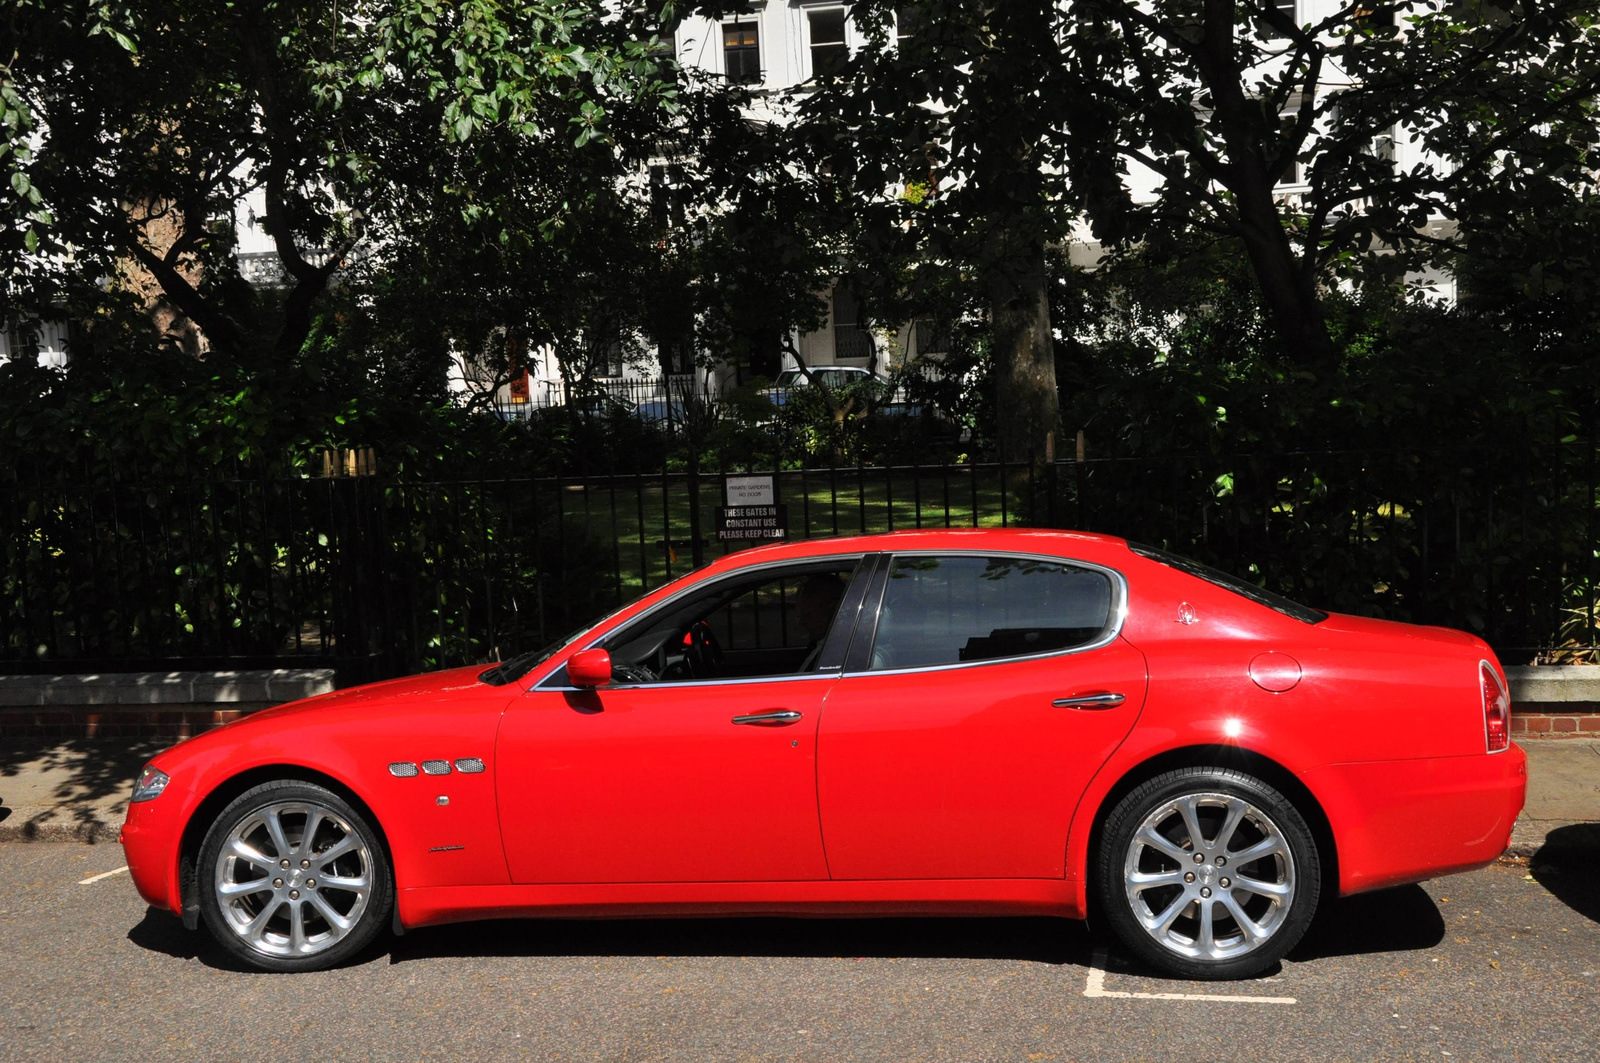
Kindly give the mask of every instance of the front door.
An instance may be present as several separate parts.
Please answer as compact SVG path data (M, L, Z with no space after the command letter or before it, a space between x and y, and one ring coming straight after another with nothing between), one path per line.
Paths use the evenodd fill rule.
M512 881L527 883L598 883L826 880L827 876L816 806L816 735L824 700L839 674L822 650L858 557L760 569L754 574L719 579L665 603L603 640L613 659L614 684L594 690L566 689L562 670L507 711L498 738L498 800Z
M883 582L876 637L829 695L819 736L818 789L827 857L835 879L1062 878L1068 827L1079 798L1096 770L1129 732L1145 698L1146 672L1144 656L1114 633L1123 591L1118 577L1098 569L1029 558L967 555L895 555Z

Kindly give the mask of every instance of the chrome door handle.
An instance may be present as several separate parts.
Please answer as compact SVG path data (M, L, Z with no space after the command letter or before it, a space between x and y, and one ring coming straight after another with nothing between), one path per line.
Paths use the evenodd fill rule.
M804 715L799 711L780 711L768 713L735 716L731 719L733 724L767 726L787 725L799 721Z
M1121 705L1126 700L1124 694L1112 692L1107 692L1057 699L1052 702L1053 707L1062 708L1093 709L1106 709Z

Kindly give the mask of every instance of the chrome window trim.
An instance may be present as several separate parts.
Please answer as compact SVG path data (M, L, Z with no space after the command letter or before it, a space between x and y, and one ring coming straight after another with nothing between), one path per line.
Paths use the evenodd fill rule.
M1112 586L1112 599L1107 626L1095 640L1076 647L1033 654L995 658L980 661L958 662L893 669L850 671L842 673L840 678L899 675L967 669L1074 655L1103 648L1119 638L1127 617L1129 594L1127 579L1123 573L1107 566L1058 555L1000 550L967 549L890 551L890 564L900 557L1001 557L1034 560L1086 569L1109 576ZM872 639L874 646L877 640L877 618L874 617Z
M849 560L859 565L863 558L882 552L865 550L838 554L824 554L807 557L762 562L739 568L725 574L696 582L677 592L626 622L630 624L668 608L686 596L731 580L774 569ZM542 683L529 688L526 692L541 691L562 692L676 689L688 687L718 687L778 682L833 680L840 677L840 669L799 674L731 679L692 680L650 683L608 684L603 687L546 686ZM573 653L596 647L618 629L613 629L587 643Z

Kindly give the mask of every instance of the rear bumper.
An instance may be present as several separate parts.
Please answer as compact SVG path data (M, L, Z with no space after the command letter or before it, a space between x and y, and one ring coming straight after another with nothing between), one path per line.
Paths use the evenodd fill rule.
M1503 753L1429 759L1334 764L1308 772L1301 778L1319 797L1333 829L1338 850L1339 893L1350 894L1418 881L1485 866L1506 851L1515 819L1524 806L1527 780L1526 755L1514 744Z

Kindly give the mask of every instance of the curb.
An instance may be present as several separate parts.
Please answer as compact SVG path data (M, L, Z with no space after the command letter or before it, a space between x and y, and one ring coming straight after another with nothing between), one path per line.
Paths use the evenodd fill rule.
M70 842L92 844L117 843L121 823L109 823L97 817L82 819L60 819L60 808L44 806L4 806L0 812L11 813L0 821L0 842Z

